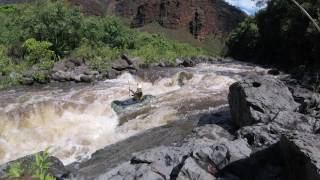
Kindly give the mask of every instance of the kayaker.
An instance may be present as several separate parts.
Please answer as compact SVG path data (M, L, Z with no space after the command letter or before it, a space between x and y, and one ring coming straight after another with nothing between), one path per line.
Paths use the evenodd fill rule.
M132 94L131 96L132 96L134 101L140 101L142 99L143 95L142 88L141 84L138 84L137 90L134 92L133 90L129 89Z

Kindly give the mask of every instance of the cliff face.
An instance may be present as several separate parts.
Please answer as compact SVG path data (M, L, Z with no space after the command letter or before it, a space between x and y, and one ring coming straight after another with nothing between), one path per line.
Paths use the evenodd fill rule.
M224 37L240 22L247 16L241 11L222 0L69 0L72 4L80 6L85 13L91 15L116 14L128 18L132 27L141 27L152 22L158 22L162 27L173 29L188 28L190 33L197 39L201 39L205 37L209 34L213 34L219 37ZM0 0L0 3L28 2L33 0Z
M120 15L129 18L132 26L135 27L141 27L147 24L155 21L166 28L177 29L187 27L195 38L202 38L211 33L222 36L224 36L230 32L237 24L245 18L245 14L236 8L229 5L222 0L120 0L116 5L115 12Z

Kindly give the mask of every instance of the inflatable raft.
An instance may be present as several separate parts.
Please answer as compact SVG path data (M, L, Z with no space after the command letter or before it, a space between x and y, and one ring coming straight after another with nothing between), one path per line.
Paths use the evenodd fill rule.
M155 96L150 95L145 95L141 100L137 101L136 101L131 98L123 101L119 101L117 100L112 102L111 106L116 113L120 113L126 110L132 109L133 108L137 108L149 103L151 100L155 98Z

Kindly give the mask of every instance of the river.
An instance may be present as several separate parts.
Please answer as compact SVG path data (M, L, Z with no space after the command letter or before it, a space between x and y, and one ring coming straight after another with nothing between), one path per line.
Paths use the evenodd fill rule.
M227 104L228 86L246 76L257 75L265 73L265 69L238 62L230 61L228 62L217 62L213 64L201 64L191 68L169 68L149 69L137 75L132 75L128 73L124 73L116 79L92 84L53 84L44 86L22 87L0 91L0 164L43 150L48 149L51 155L58 157L66 165L76 161L87 159L97 150L113 143L117 142L148 129L164 125L172 121L203 111L208 111ZM119 115L114 112L111 107L111 102L115 100L124 100L129 98L128 88L136 89L137 83L141 83L145 94L157 96L152 102L144 106Z

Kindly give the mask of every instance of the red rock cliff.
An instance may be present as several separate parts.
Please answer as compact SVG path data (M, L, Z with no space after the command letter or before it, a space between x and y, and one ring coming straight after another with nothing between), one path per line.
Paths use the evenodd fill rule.
M223 37L229 33L240 22L245 18L245 14L236 8L229 5L222 0L68 0L73 4L81 6L84 12L91 15L116 14L126 17L130 20L132 27L141 27L152 22L157 22L164 27L173 29L188 28L190 33L196 38L200 39L211 33L215 35ZM27 2L34 1L32 0L0 0L0 3Z
M133 27L140 27L146 24L156 21L164 27L175 29L186 27L188 27L191 33L197 38L201 38L211 33L223 36L227 34L241 21L245 18L245 14L236 8L229 5L222 0L121 0L117 2L115 12L120 15L129 18Z

